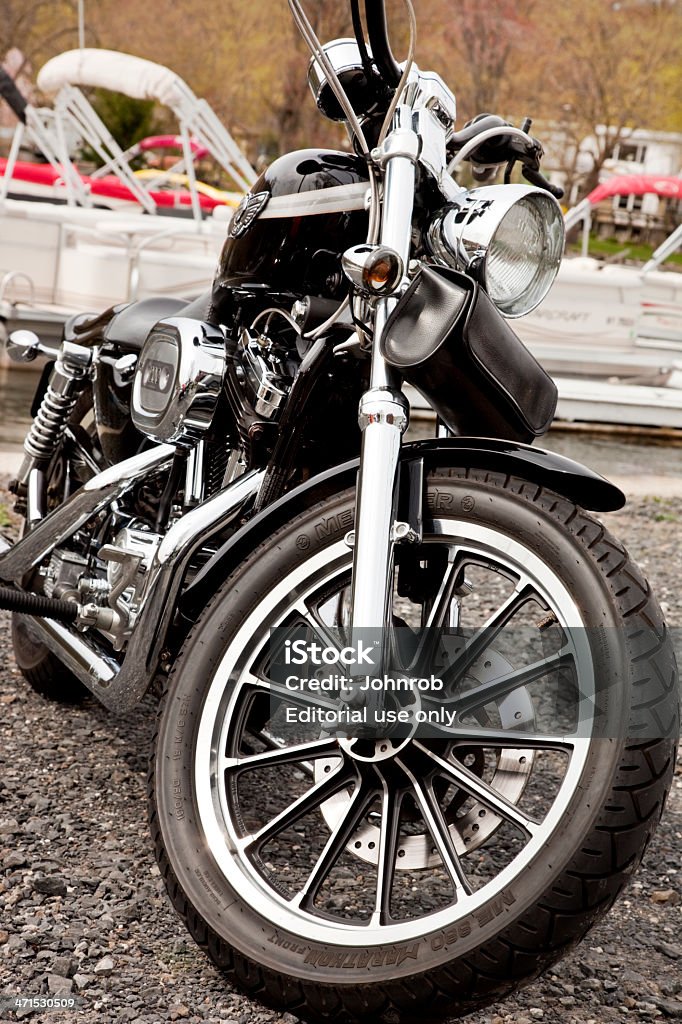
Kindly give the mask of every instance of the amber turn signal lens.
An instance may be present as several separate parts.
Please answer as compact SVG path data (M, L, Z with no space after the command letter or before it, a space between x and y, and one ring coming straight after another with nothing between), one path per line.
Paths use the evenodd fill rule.
M402 280L403 272L403 264L399 254L389 247L380 245L362 244L345 251L342 257L342 266L345 274L356 288L367 294L382 295L394 292Z
M368 288L372 291L379 293L383 291L391 291L399 281L401 268L397 259L388 255L381 255L377 260L365 268L364 280Z

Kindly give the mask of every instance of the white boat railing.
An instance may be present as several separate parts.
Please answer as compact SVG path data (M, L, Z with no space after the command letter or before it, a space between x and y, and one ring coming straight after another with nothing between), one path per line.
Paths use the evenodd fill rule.
M581 247L581 255L587 258L589 251L589 243L592 219L593 202L587 196L564 214L564 226L567 233L578 224L582 224ZM682 246L682 224L680 224L657 248L641 269L644 274L654 270L666 259Z
M141 214L109 213L105 211L16 200L0 210L0 280L4 271L28 274L35 286L30 297L22 285L22 303L36 307L101 308L113 303L131 301L148 294L172 293L190 296L206 288L211 279L229 221L219 218L208 218L198 226L188 219L151 218ZM6 287L4 299L10 303L16 289Z
M156 202L135 176L122 150L92 106L78 88L66 84L60 90L55 99L54 110L58 130L63 130L67 125L75 129L81 139L106 163L128 189L146 212L152 214L156 213ZM70 163L68 151L62 154L65 161Z
M9 271L4 274L0 280L0 306L3 302L8 301L8 294L9 286L20 280L27 284L29 297L27 301L32 307L35 303L35 286L33 280L28 273L20 271Z
M184 81L168 69L141 58L111 51L87 48L65 52L49 60L38 73L37 83L44 92L54 95L54 109L25 106L25 124L20 119L15 130L4 174L0 181L0 203L6 200L22 144L27 140L40 150L59 176L68 206L93 207L94 199L70 156L70 139L74 135L98 155L104 166L97 175L113 172L147 214L157 213L157 206L149 185L136 177L130 165L130 153L123 151L78 86L97 86L117 91L134 98L151 99L167 105L177 117L184 165L194 222L199 226L203 218L195 171L193 147L203 148L230 177L240 190L248 191L257 178L256 172L206 100L198 98Z
M682 224L680 224L658 247L653 253L650 259L645 264L642 272L646 273L657 268L660 264L682 246Z
M14 132L4 173L0 178L0 202L4 202L7 198L21 148L26 140L40 151L48 162L59 176L64 188L67 204L71 206L77 205L86 206L91 205L91 197L80 175L70 159L68 152L67 135L63 125L51 108L37 108L27 104L25 112L26 123L19 121Z

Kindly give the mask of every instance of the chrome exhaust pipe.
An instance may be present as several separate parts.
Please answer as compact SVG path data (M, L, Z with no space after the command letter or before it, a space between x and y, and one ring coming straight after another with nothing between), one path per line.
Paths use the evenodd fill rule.
M230 485L183 516L167 532L148 571L149 577L144 603L132 632L122 664L97 649L89 634L78 633L52 620L33 618L30 627L32 635L52 651L109 710L124 712L133 708L146 692L155 673L160 652L175 609L182 582L192 557L213 536L229 526L238 517L246 502L257 493L265 474L261 471L248 471ZM12 550L18 550L59 513L57 509ZM103 506L110 498L101 498L105 488L94 488L95 482L113 471L108 470L85 485L100 495ZM35 547L22 557L21 567L31 558L36 565ZM8 554L0 557L0 574L5 573ZM81 495L84 488L73 497Z
M171 463L176 450L171 445L160 445L106 469L92 478L63 504L44 519L39 521L18 543L0 548L0 580L18 583L57 546L71 536L90 518L119 498L137 482L151 472Z
M73 674L76 678L88 688L107 687L118 674L120 667L114 659L98 653L80 634L72 632L65 626L53 620L33 618L28 626L28 631L35 640L49 649Z

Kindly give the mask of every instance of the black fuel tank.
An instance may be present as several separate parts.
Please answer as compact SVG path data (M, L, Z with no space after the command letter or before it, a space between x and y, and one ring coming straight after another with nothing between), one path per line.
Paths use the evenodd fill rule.
M231 288L247 285L261 285L274 292L342 298L348 288L340 268L340 255L345 249L366 240L368 217L364 204L369 177L364 161L350 153L308 149L281 156L260 176L235 213L220 259L214 283L213 319L221 320L221 306Z

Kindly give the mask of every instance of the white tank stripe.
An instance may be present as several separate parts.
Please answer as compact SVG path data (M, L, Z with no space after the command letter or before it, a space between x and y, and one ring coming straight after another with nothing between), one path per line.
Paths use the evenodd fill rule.
M258 219L269 219L308 216L365 209L369 187L368 182L355 183L271 198L259 215Z

